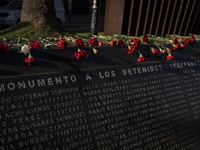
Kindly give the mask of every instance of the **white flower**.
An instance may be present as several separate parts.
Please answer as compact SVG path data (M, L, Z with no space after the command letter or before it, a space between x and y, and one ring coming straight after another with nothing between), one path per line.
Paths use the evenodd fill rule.
M53 46L51 44L45 44L45 49L49 49Z
M162 52L164 54L168 51L165 49L163 49Z
M30 51L31 46L30 46L26 44L21 47L21 51L19 51L25 55L29 53Z

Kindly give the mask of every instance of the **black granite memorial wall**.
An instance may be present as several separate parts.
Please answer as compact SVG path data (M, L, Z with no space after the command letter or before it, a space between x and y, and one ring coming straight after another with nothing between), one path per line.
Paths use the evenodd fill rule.
M66 149L89 150L109 150L113 149L128 150L134 150L187 149L200 149L200 134L199 130L200 118L200 69L200 59L196 58L162 63L153 63L133 65L125 65L92 69L85 69L81 71L71 72L66 71L62 72L33 74L31 75L20 75L13 77L2 77L0 81L0 128L0 150L20 149L37 150L43 149L48 150Z

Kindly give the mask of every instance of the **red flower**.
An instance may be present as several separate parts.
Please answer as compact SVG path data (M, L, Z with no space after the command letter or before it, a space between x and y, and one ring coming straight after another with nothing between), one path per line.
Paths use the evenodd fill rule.
M84 57L86 57L87 53L85 50L80 50L79 53Z
M116 46L116 41L111 41L111 46Z
M172 52L173 50L174 49L169 49L168 52Z
M174 48L173 51L174 49L174 51L179 49L180 45L181 44L177 44Z
M127 54L131 55L135 53L138 47L134 45L133 45L127 49Z
M158 49L154 49L152 52L153 55L155 55L159 53L159 50Z
M57 48L66 49L68 44L67 43L62 37L58 42L57 44Z
M26 58L25 61L26 64L27 62L29 66L33 66L37 63L36 62L33 58Z
M175 59L174 58L174 56L167 55L169 56L166 57L167 61Z
M146 61L146 57L145 59L142 54L139 52L139 58L136 60L140 63L142 63Z
M147 36L143 36L143 41L144 43L148 43L148 41L149 41Z
M137 45L139 48L140 44L140 40L139 40L136 38L132 39L131 39L130 43L134 42L134 45Z
M139 40L135 38L134 41L134 45L137 45L139 48L140 44L140 40Z
M172 40L173 45L174 44L177 44L178 40L176 38Z
M146 58L142 57L141 57L136 60L140 63L142 63L146 61Z
M99 42L99 46L103 46L103 42Z
M42 49L42 48L38 42L34 42L36 43L31 43L30 45L32 50L33 49Z
M191 39L195 39L194 35L193 37L192 35Z
M83 54L82 56L79 52L75 52L77 53L74 53L74 55L76 58L77 59L82 59L83 58Z
M10 51L9 50L9 49L7 45L3 43L0 43L0 52L4 53L4 54Z
M180 43L182 43L183 42L183 38L180 38Z
M84 45L84 41L82 39L78 39L75 41L75 45L78 47L83 47Z
M119 47L124 47L124 41L121 39L119 39L118 42L117 42Z
M183 49L189 45L184 45L180 47L179 48L179 49Z
M93 48L93 50L94 54L98 55L98 51L97 50Z
M184 45L189 46L191 43L191 39L189 38L185 40Z
M85 57L86 57L87 53L85 50L79 50L79 52L74 53L74 55L76 58L77 59L81 59Z
M127 49L127 54L131 55L135 52L131 50L132 49Z
M98 44L98 43L97 39L90 39L88 44L90 45L88 46L97 46Z

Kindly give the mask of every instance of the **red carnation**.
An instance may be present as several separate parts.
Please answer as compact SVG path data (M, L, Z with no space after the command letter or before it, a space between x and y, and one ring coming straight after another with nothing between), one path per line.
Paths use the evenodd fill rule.
M179 47L179 49L183 49L188 46L186 45L182 45L184 46Z
M74 53L74 55L76 58L77 59L81 59L85 57L86 57L87 53L85 50L79 50L78 52Z
M135 38L134 41L134 45L137 45L139 48L140 44L140 40L139 40Z
M179 49L180 45L181 44L177 44L174 48L173 51L174 49L174 51Z
M116 41L111 41L111 46L116 46Z
M144 43L148 43L148 41L149 41L147 36L143 36L143 41Z
M9 49L7 45L3 43L0 43L0 52L4 53L4 54L10 51L9 50Z
M175 57L171 55L171 53L168 53L168 56L166 57L167 61L175 59L173 58Z
M86 57L87 53L85 50L80 50L79 54L80 53L83 57Z
M135 46L136 44L139 48L140 44L140 40L139 40L136 38L132 39L131 39L130 43L133 43L133 41Z
M127 54L131 55L135 53L138 47L134 45L132 46L130 46L127 50Z
M159 53L159 50L158 49L154 49L152 52L153 55L155 55Z
M99 46L103 46L103 42L99 42Z
M177 44L178 40L176 38L172 40L173 45L174 44Z
M66 49L68 44L67 43L64 39L61 38L58 42L57 44L57 48Z
M98 43L97 39L90 39L88 44L90 45L88 46L97 46L98 44Z
M33 66L37 63L36 62L33 58L30 53L29 54L28 58L25 59L25 64L26 62L29 66Z
M75 45L78 47L83 47L84 45L84 41L82 39L78 39L75 41Z
M191 39L195 39L194 35L193 37L192 35Z
M25 59L25 63L26 63L30 66L34 66L36 63L36 61L32 58L27 58Z
M146 61L146 58L142 57L141 57L136 60L140 63L142 63Z
M189 46L191 43L191 39L189 38L187 38L184 43L184 45Z
M183 38L180 38L180 43L182 43L183 42Z
M169 49L168 52L172 52L173 50L174 49Z
M138 49L138 46L134 44L134 46L133 44L130 48L135 51Z
M129 55L131 55L135 52L130 49L127 49L127 54Z
M32 50L33 49L42 49L42 48L38 42L34 42L36 43L31 43L30 45Z
M75 52L77 53L74 53L74 55L76 58L77 59L82 59L83 57L79 52Z
M167 59L167 61L175 59L174 58L174 56L170 56L168 55L166 59Z
M124 47L124 41L121 39L119 39L118 42L117 42L119 47Z
M94 54L98 55L98 51L94 48L93 49Z
M138 59L136 60L140 63L142 63L146 61L146 57L145 59L142 54L139 52L139 54L140 54Z

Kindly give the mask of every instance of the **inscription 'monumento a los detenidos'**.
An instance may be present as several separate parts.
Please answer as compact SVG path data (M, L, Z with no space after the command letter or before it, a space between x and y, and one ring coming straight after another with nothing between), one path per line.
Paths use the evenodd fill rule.
M0 150L23 149L35 150L44 149L54 150L59 149L73 149L86 150L99 149L103 150L118 149L124 150L175 149L200 149L199 133L200 113L200 74L199 70L200 62L198 59L162 64L149 64L134 66L124 66L116 68L98 69L81 72L76 74L60 73L39 75L21 76L1 79L0 88L0 128Z

